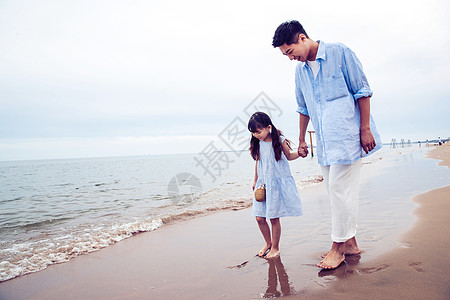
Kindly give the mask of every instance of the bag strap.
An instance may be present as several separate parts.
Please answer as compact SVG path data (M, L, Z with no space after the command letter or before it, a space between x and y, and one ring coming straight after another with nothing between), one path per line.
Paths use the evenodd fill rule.
M269 149L269 156L267 162L266 170L264 174L264 179L263 183L265 186L267 175L268 169L270 162L271 155L273 146Z

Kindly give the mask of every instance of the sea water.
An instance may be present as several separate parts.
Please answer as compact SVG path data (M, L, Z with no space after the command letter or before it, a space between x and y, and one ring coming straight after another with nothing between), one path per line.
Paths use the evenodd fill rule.
M194 154L127 157L70 159L0 162L0 281L44 269L51 264L64 262L73 257L99 250L140 232L152 231L173 221L189 218L219 210L234 210L250 207L252 200L252 186L256 164L247 151L237 152L216 152L207 157ZM300 190L321 181L320 170L316 157L290 161L290 168ZM394 152L386 147L365 160L374 163L381 157Z
M152 231L174 220L186 218L220 209L238 209L251 206L252 192L251 187L254 174L254 162L247 151L237 152L217 152L214 161L208 161L197 154L168 155L132 157L97 158L0 162L0 281L44 269L51 264L64 262L73 257L101 249L140 232ZM292 163L293 175L303 178L303 184L313 183L319 174L317 163L314 158Z

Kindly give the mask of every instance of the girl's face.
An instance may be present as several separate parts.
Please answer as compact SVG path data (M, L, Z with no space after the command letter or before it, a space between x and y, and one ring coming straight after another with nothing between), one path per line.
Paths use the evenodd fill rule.
M272 141L270 133L271 125L267 126L269 127L261 128L259 128L256 130L257 131L252 133L253 136L261 141L269 142Z

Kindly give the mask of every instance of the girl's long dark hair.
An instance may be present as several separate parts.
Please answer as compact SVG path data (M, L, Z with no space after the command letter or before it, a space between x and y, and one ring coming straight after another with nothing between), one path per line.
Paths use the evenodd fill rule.
M272 122L270 118L266 113L262 112L255 112L251 117L248 123L248 130L253 133L265 128L267 128L270 124L271 128L271 132L272 144L275 156L276 161L281 160L282 150L282 146L280 140L280 136L283 136L282 132L275 127ZM250 142L249 150L251 155L254 160L260 160L260 141L252 135ZM290 147L290 143L288 143L289 149Z

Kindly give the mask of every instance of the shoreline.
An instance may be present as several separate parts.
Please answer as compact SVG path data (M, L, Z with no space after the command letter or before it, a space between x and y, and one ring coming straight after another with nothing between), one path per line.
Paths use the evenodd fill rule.
M380 215L376 223L366 224L357 237L361 247L365 252L360 256L351 257L336 270L322 271L315 266L319 259L321 252L329 247L328 224L317 221L314 217L320 215L324 222L328 218L321 209L329 204L322 183L300 191L308 215L298 218L282 218L282 254L281 259L270 261L253 256L261 246L261 236L249 209L221 212L192 219L187 222L176 222L152 232L141 233L119 243L93 253L75 258L67 263L49 266L46 270L19 277L0 283L0 299L57 299L63 297L69 299L143 299L151 298L184 299L259 299L263 296L289 295L295 299L316 299L327 297L331 299L354 298L371 298L371 292L375 293L373 298L403 296L412 299L418 298L439 299L439 295L449 296L449 291L442 290L450 283L445 268L448 264L448 254L444 253L439 257L445 257L443 267L435 266L435 262L442 264L434 255L423 255L432 257L411 256L410 250L426 246L408 235L410 231L414 231L424 217L419 213L419 220L411 215L401 216L394 213L399 210L417 211L426 206L423 201L449 194L449 186L429 191L418 207L407 196L386 215ZM368 162L364 167L368 173L376 174L375 181L369 176L362 178L365 188L370 193L365 199L366 215L379 208L374 200L383 197L383 192L403 195L414 183L410 183L398 192L394 186L385 186L398 176L390 169L386 170ZM426 157L440 159L449 154L450 146L426 150ZM445 218L449 204L442 201L435 205ZM415 291L416 287L427 290L440 283L433 293L425 295ZM406 166L412 162L409 156L398 156L395 160ZM438 230L429 236L432 243L440 242ZM377 226L382 228L381 233L374 230ZM398 223L389 223L399 217ZM380 191L377 183L386 190ZM442 249L434 245L432 250ZM434 212L432 219L437 218Z

